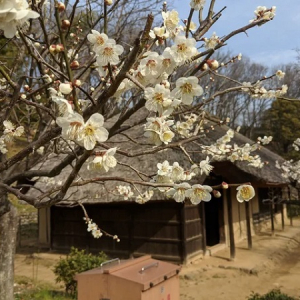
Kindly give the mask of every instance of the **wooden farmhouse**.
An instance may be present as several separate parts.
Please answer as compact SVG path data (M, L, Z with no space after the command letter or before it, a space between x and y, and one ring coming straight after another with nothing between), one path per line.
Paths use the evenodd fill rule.
M63 202L55 206L39 209L39 245L50 249L64 252L69 251L71 246L81 248L94 253L103 251L111 257L133 257L150 254L155 258L183 263L203 255L205 251L219 247L225 247L230 245L230 241L235 243L247 237L246 207L244 203L239 203L236 199L236 188L230 188L224 192L220 198L214 198L209 202L198 205L192 205L188 199L183 203L177 203L173 200L164 198L163 193L155 193L152 200L142 205L129 200L125 200L116 193L115 186L122 183L107 182L103 184L89 184L78 187L72 187L68 192ZM217 161L213 163L214 168L210 176L194 177L192 184L196 183L214 185L224 182L231 183L242 183L251 182L255 189L257 195L249 203L247 208L249 212L251 235L255 234L255 228L262 221L269 218L270 207L262 201L282 192L287 185L286 180L281 177L280 172L275 166L275 161L282 161L281 157L263 147L258 152L264 162L268 162L262 169L249 166L247 162ZM190 164L180 148L176 148L172 150L165 150L158 153L139 156L134 158L115 156L119 161L148 174L157 174L156 162L167 160L172 164L176 161L185 168L189 168ZM136 113L128 122L126 134L132 137L132 141L125 135L120 134L112 138L108 143L112 148L122 144L122 149L126 148L132 151L136 151L137 146L133 141L139 141L144 140L142 126L133 126L146 118L145 111ZM112 234L118 235L120 242L108 237L93 238L83 219L83 211L78 202L83 204L90 218L104 230ZM204 135L199 136L200 142L209 145L225 134L228 129L226 125L220 126L215 124L214 130L210 130ZM140 179L132 169L119 164L112 172L108 172L106 176L123 176L134 179ZM63 155L55 155L37 167L51 168L57 164L63 159ZM200 151L200 146L195 143L191 146L198 150L192 154L192 159L196 162L206 158ZM237 132L232 141L239 145L253 142ZM68 167L61 174L54 178L56 185L68 175L72 168ZM79 174L81 179L87 179L90 175L88 169L84 166ZM46 183L40 178L35 186L39 189L45 189ZM31 189L29 193L39 196L37 189ZM279 213L281 208L276 208Z

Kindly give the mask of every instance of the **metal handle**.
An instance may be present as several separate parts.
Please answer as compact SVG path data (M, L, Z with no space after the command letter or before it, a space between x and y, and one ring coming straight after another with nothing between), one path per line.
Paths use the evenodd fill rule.
M142 269L138 272L141 273L142 273L146 270L153 267L158 267L159 263L160 262L157 262L150 264L141 268Z
M109 264L113 262L118 261L120 264L120 259L119 258L115 258L104 262L100 264L101 269L102 267L103 266L107 264Z

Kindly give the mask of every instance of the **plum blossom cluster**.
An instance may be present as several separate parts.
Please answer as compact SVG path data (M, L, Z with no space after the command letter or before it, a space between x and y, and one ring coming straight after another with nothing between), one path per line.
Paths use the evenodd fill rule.
M251 20L250 19L250 23L261 20L265 20L267 21L271 20L275 17L276 7L277 6L274 6L269 9L265 6L258 6L254 12L255 16L255 18Z
M288 89L288 86L286 85L281 85L283 86L279 89L273 90L267 90L265 87L261 86L260 82L258 81L257 83L253 85L249 82L244 82L242 91L246 92L252 96L250 97L261 99L270 99L280 97L286 94Z
M105 33L101 33L93 29L91 34L88 34L87 38L93 46L92 48L96 55L96 60L100 76L106 77L108 73L108 65L117 65L120 61L120 56L124 50L123 46L116 44L116 41L113 39L109 39Z
M220 39L219 38L216 34L215 31L210 38L205 38L203 39L205 43L205 48L208 49L215 49L216 46L220 43Z
M93 150L97 142L105 142L108 138L108 131L103 127L104 119L102 115L98 113L93 114L86 123L83 118L80 114L74 112L62 117L57 117L56 122L62 129L62 137L75 142L82 146L87 150Z
M98 151L95 154L95 158L88 164L87 169L91 171L104 172L108 172L110 168L111 169L116 167L117 163L117 161L115 157L114 156L116 152L117 148L115 148L117 147L106 150Z
M203 8L206 2L206 0L191 0L190 4L191 8L192 8L197 11Z
M297 184L299 184L300 182L300 161L288 160L283 161L285 162L280 162L276 161L276 167L281 170L282 174L281 172L282 177L290 180ZM300 138L297 138L293 143L293 147L296 151L300 151Z
M139 204L144 204L150 200L153 196L154 195L154 191L152 190L148 190L143 193L141 193L136 197L135 202Z
M271 136L265 136L262 138L263 137L258 137L257 139L257 143L259 144L266 145L270 143L273 139L273 137Z
M15 126L11 121L7 120L6 119L3 123L4 129L3 134L0 138L0 152L4 154L7 153L7 143L8 143L12 142L15 137L20 137L24 132L24 127L22 126Z
M134 194L133 193L130 186L126 186L118 185L116 188L117 192L122 196L124 197L124 200L127 200L133 197Z
M92 232L90 233L92 234L94 238L100 238L103 234L96 223L95 223L91 220L93 219L85 218L84 219L88 227L87 230L88 232Z
M206 202L210 201L212 196L211 195L212 189L210 186L197 184L193 185L192 186L185 182L180 184L175 184L174 187L169 189L166 193L167 197L172 197L177 202L182 202L187 198L189 198L192 204L197 205L202 201Z
M25 0L2 0L0 3L0 29L4 31L4 36L7 38L13 38L17 32L18 27L23 25L25 23L30 19L35 19L39 17L39 14L36 12L31 10L27 1Z
M202 146L203 150L201 151L205 154L209 155L213 155L214 160L221 161L227 159L232 162L239 161L245 161L249 162L249 165L254 167L261 168L265 165L261 160L260 155L252 155L252 151L253 152L259 149L259 144L254 144L250 145L249 142L242 146L238 146L235 142L233 145L229 144L234 136L234 131L230 128L225 135L220 138L213 144L209 146ZM269 143L272 139L267 137L262 139L264 144Z
M194 130L195 124L198 119L198 117L196 114L192 113L192 114L184 116L185 121L178 121L174 124L172 128L180 135L187 138L193 135L192 132Z
M300 161L288 160L290 161L279 162L277 161L276 163L276 167L281 170L281 173L282 177L290 180L297 184L299 184L300 182Z

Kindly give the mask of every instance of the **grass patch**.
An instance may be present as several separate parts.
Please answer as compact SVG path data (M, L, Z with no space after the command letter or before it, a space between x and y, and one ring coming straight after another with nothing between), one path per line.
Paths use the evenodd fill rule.
M40 289L35 289L15 294L15 300L74 300L74 298L71 298L61 291L51 290L44 288Z
M23 276L17 276L15 279L15 293L14 300L75 300L64 292L56 289L56 288L48 284L40 283L34 283L30 278Z

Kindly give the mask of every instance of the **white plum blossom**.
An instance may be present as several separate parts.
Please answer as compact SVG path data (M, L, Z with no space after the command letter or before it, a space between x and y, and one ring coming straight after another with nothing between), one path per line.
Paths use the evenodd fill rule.
M17 28L25 23L30 19L35 19L39 17L39 15L37 12L30 10L27 0L2 0L0 3L0 29L4 31L4 36L7 38L13 38L17 32Z
M255 191L253 187L253 186L244 184L246 185L244 185L238 186L236 190L238 191L237 194L237 198L238 202L242 203L242 202L251 200L255 195Z
M119 193L121 195L124 197L124 200L128 200L129 198L133 197L134 194L133 193L130 186L122 186L120 185L116 187L116 189Z
M92 33L87 35L87 38L89 42L93 44L93 49L97 54L97 51L100 49L98 48L104 47L105 43L108 41L108 37L105 33L101 33L95 30L91 30Z
M59 91L63 94L67 94L66 95L71 93L73 89L73 88L71 83L60 83L59 87Z
M100 151L96 152L95 157L87 166L88 170L101 172L103 171L108 172L109 170L110 169L116 167L117 163L117 161L115 157L114 156L116 152L117 148L112 148L105 151Z
M143 204L150 200L152 197L154 193L153 190L148 190L150 191L145 191L145 192L141 194L136 197L135 202L140 203L138 204Z
M186 182L179 184L175 184L174 187L169 189L166 193L167 196L174 199L175 201L181 203L179 202L184 202L184 201L186 197L186 191L190 189L192 187L187 183Z
M179 164L178 162L174 162L170 173L172 181L177 182L181 180L182 180L183 176L184 170Z
M162 115L163 111L167 109L171 106L173 102L170 96L170 90L159 84L155 84L155 88L149 87L146 88L144 94L146 101L145 107L150 111L159 112L160 115Z
M167 74L171 74L177 65L173 57L173 52L172 54L171 48L167 47L164 51L162 55L161 54L162 62L162 67L165 73L166 72Z
M216 34L215 31L209 39L208 38L204 38L205 46L206 49L215 49L215 48L220 42L219 38Z
M158 163L157 166L158 170L157 174L161 176L165 176L169 174L171 170L171 167L168 161L166 160L162 163Z
M102 115L98 113L94 113L84 125L83 130L81 137L80 142L83 143L84 148L88 150L92 150L95 146L97 141L98 142L103 142L107 140L108 138L108 131L103 127L104 121L104 119Z
M169 37L169 32L167 32L165 27L164 26L162 27L154 27L153 30L150 30L149 36L154 39L157 37L164 40Z
M187 60L188 60L194 56L198 53L196 46L196 40L193 38L187 38L184 36L176 36L175 39L174 44L171 48L174 59L178 65L182 64Z
M210 161L208 155L205 160L202 160L199 164L200 172L201 176L202 174L209 175L209 173L213 170L213 166L210 165Z
M55 102L58 108L58 115L61 116L67 116L69 114L73 114L73 110L72 106L65 98L58 96L53 95L52 98L51 96L53 102Z
M203 94L203 90L201 86L199 85L198 84L198 78L194 76L192 76L185 78L183 77L179 78L176 82L176 88L172 91L171 95L181 100L183 104L189 105L193 102L193 98L196 96L200 96Z
M206 0L191 0L190 5L190 7L194 9L196 11L197 11L203 8L206 2Z
M175 30L180 20L178 12L174 10L170 11L164 12L162 12L162 16L164 21L164 25L167 30L167 31L172 32Z
M192 204L196 205L203 201L207 202L211 200L211 195L212 189L210 186L204 185L196 184L186 191L186 196L191 199L190 200Z
M150 53L146 53L147 56L140 61L139 69L142 75L145 76L158 76L161 68L161 58L157 52L148 52Z
M285 72L281 71L282 70L277 70L276 74L275 72L277 78L279 79L283 79L285 75Z
M167 144L171 142L175 134L171 131L170 127L174 124L174 120L166 120L164 115L160 117L151 118L147 118L147 122L145 126L145 131L144 136L148 137L149 141L159 147L162 143Z
M81 138L84 122L83 117L79 114L75 112L73 113L63 117L59 117L56 119L56 123L62 128L62 136L68 140L79 141Z
M0 151L2 154L6 154L8 151L7 146L6 148L6 144L3 137L0 137Z
M109 63L113 65L114 65L118 64L120 60L119 57L123 52L124 50L123 46L119 45L117 45L115 40L111 39L109 39L104 45L104 46L99 48L97 51L97 56L96 60L98 65L101 66L105 66Z
M25 127L21 126L16 127L12 122L8 120L4 120L3 122L4 128L3 136L0 138L5 142L11 142L14 138L15 137L20 137L24 132L24 128Z

